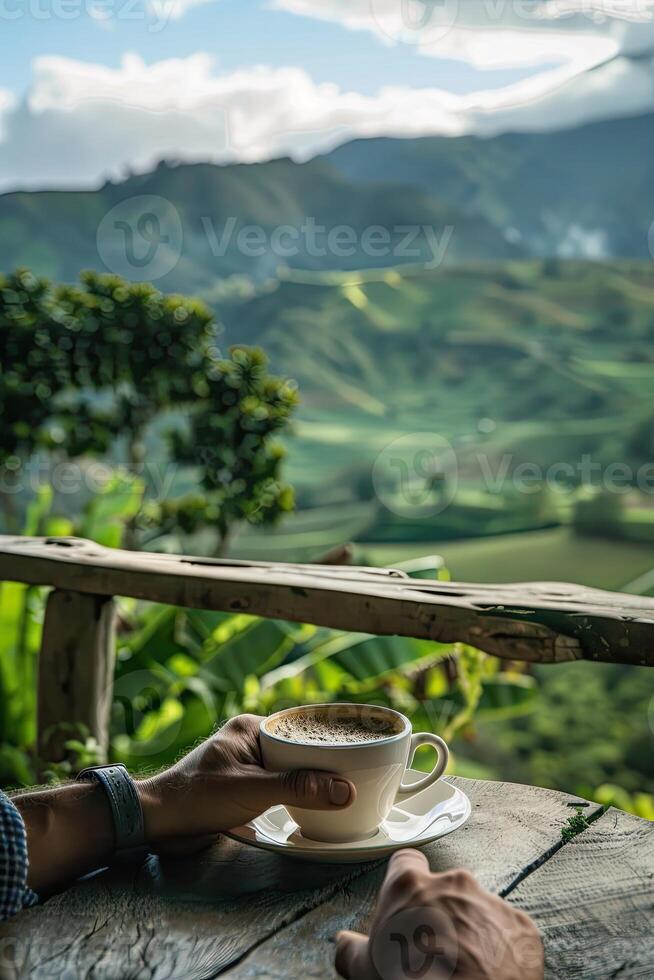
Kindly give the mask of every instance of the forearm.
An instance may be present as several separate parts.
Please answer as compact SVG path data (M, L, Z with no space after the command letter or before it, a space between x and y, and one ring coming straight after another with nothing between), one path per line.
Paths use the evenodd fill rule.
M63 886L81 876L105 865L110 861L115 849L115 831L111 809L105 788L96 781L76 782L50 789L42 789L14 795L12 801L22 816L26 829L29 866L27 885L40 895ZM161 837L162 809L155 780L134 781L143 814L146 843L156 845Z
M44 894L106 864L111 857L114 847L114 828L108 799L102 786L94 782L80 782L54 788L18 794L11 799L21 814L26 828L29 865L28 886L39 894Z
M183 854L211 842L220 833L249 822L272 805L291 804L306 808L338 811L351 804L357 792L351 784L329 772L269 772L263 767L259 741L260 717L244 715L227 722L218 733L200 745L171 768L134 783L142 813L142 833L133 836L158 852ZM129 827L136 827L132 805L128 806L126 835L119 819L116 832L110 799L101 783L93 779L54 788L17 794L12 800L25 825L29 866L27 885L40 895L62 887L82 875L108 864L118 845L130 840ZM344 798L343 784L350 788Z

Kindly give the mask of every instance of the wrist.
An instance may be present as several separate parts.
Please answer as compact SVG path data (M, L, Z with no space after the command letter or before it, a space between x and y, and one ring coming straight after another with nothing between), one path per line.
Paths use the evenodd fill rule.
M112 763L105 765L86 767L78 773L76 782L97 782L105 792L110 808L114 832L115 852L120 856L144 847L145 841L144 817L142 807L134 781L123 763Z
M155 844L174 834L174 830L170 825L170 816L164 802L161 780L156 776L133 781L139 799L143 814L145 838L146 844Z

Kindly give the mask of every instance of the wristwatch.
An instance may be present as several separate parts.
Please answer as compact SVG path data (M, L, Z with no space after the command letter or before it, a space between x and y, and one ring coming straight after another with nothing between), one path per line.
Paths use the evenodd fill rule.
M145 840L143 810L134 783L125 766L121 764L113 764L85 768L77 775L77 780L86 781L94 780L102 785L109 799L115 831L115 845L117 854L143 847Z

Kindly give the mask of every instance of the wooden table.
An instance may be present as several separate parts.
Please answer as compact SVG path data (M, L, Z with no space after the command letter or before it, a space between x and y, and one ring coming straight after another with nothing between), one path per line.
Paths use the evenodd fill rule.
M364 865L313 865L288 859L224 839L212 849L190 859L175 860L150 857L145 861L113 867L79 884L0 927L0 977L120 980L204 980L217 977L293 980L334 977L334 934L340 929L364 929L385 871L385 861ZM481 883L533 916L544 937L548 978L654 978L654 823L553 791L519 785L448 777L469 795L473 812L466 826L425 848L434 872L461 866L472 871ZM560 833L578 803L591 825L566 844Z

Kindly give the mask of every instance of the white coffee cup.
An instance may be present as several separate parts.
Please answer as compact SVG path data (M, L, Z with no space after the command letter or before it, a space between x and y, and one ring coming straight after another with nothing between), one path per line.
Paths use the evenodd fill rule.
M412 733L411 723L403 714L383 706L336 703L296 707L277 712L260 722L260 739L264 768L276 772L303 769L322 770L342 775L354 784L357 792L355 802L341 811L320 811L288 806L287 810L299 826L303 836L314 840L341 843L365 839L373 836L396 802L414 795L437 781L445 770L449 755L446 743L437 735L430 733ZM355 720L371 732L371 741L320 743L289 738L275 731L277 720L288 715L317 714L340 719ZM411 765L416 749L423 744L433 745L439 756L431 772L416 782L404 782L406 770ZM382 737L375 737L389 729L392 734Z

